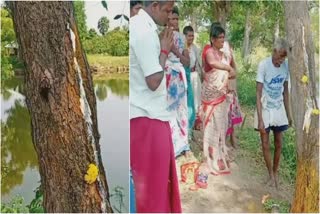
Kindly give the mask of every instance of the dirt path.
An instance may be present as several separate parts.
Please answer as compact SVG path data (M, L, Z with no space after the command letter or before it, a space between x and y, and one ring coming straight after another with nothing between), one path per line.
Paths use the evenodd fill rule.
M199 189L195 191L188 190L191 185L180 182L180 188L183 212L205 212L209 213L213 212L217 212L221 213L226 212L266 212L264 209L261 201L264 195L270 195L270 197L275 199L291 201L293 190L293 188L282 182L281 183L280 191L276 191L274 187L267 187L262 183L265 179L265 169L251 162L254 161L246 155L246 151L242 151L241 149L237 149L233 154L235 155L235 159L231 164L232 173L228 175L218 176L210 175L208 181L208 189ZM196 157L200 157L201 148L197 144L193 143L192 148L193 152ZM177 158L178 175L180 179L180 165L186 162L188 162L184 156ZM201 137L199 133L196 133L196 139ZM193 160L198 161L194 156Z

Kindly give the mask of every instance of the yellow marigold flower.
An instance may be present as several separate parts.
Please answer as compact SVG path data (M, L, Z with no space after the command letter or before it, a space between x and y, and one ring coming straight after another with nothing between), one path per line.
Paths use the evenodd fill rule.
M312 112L312 114L317 115L319 115L320 114L320 110L318 109L313 109Z
M88 171L87 169L87 173L84 177L85 181L90 184L94 183L96 181L99 171L96 165L94 164L89 164Z
M307 83L308 81L308 77L306 75L303 75L302 79L301 77L301 81L304 83Z

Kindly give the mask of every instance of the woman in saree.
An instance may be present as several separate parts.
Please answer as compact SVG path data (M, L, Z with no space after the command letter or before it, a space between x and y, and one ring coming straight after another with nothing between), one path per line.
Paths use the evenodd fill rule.
M170 122L170 124L172 135L172 139L174 146L175 155L176 157L184 152L187 156L190 152L190 147L188 141L188 116L187 93L187 79L184 64L188 65L189 61L188 51L184 49L184 36L179 33L177 27L178 19L177 10L175 7L172 12L169 16L168 26L173 28L173 45L172 52L170 52L166 61L165 72L167 80L168 100L168 110L174 113L174 116Z
M225 32L223 28L219 26L212 26L210 32L210 38L211 46L205 48L202 55L203 59L204 78L201 95L202 102L199 111L199 117L204 136L203 137L203 149L205 161L200 168L197 180L198 186L205 188L207 183L208 174L219 175L230 173L230 162L227 151L226 140L226 134L228 126L228 109L227 96L229 79L234 78L235 74L234 70L230 65L230 60L222 50L224 43Z
M172 28L174 32L176 39L175 40L177 44L173 50L178 50L173 53L179 58L180 62L183 66L186 79L186 88L187 104L188 112L187 110L188 124L188 129L187 131L189 140L191 138L192 128L194 124L195 118L195 114L194 101L193 94L190 77L191 73L190 64L190 59L188 50L185 42L185 38L184 34L180 33L179 28L179 11L177 6L175 6L172 12L169 16L168 26ZM186 150L186 156L188 156L192 153L188 151L190 150Z
M242 116L236 88L237 88L236 83L236 78L233 78L229 80L228 87L227 100L229 108L228 117L228 123L227 136L230 136L230 142L233 148L237 148L237 138L235 133L234 126L237 125L241 124L243 120ZM231 67L236 71L236 65L234 60L233 51L228 41L224 41L224 44L222 49L221 50L225 55ZM221 26L221 22L213 22L211 27L216 26Z
M188 118L187 95L187 80L185 70L179 59L174 53L170 52L170 53L166 62L165 71L166 76L167 80L168 100L168 110L175 113L171 121L170 120L170 125L172 134L172 138L174 146L175 156L179 156L183 152L191 150L188 143ZM174 44L181 52L181 46L179 48L180 40L178 35L174 32Z
M234 126L242 123L243 119L239 102L236 87L237 89L236 83L236 79L234 78L230 78L228 84L228 91L227 95L228 109L229 109L228 114L228 122L227 137L230 136L230 141L231 145L233 148L237 148L237 138L235 133ZM236 66L234 60L232 50L229 43L225 41L222 49L221 50L224 54L228 62L230 61L230 66L235 70L236 70ZM212 46L208 44L204 46L202 58L206 57L203 55L205 54L207 49L211 47Z

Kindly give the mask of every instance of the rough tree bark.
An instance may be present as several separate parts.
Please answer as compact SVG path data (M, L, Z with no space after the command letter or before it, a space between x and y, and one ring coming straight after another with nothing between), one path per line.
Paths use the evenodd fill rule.
M197 34L198 30L198 26L196 22L196 16L192 15L190 17L190 24L194 30L194 32L196 32ZM193 12L197 12L197 10L196 10Z
M97 125L96 99L94 94L93 83L86 57L82 49L75 21L72 2L23 2L17 1L9 3L13 13L14 25L19 45L25 65L26 70L25 81L27 106L31 117L33 142L38 156L41 184L44 191L44 210L51 213L58 212L113 212L110 205L107 182L100 154L99 137ZM99 172L97 180L92 185L85 182L84 178L90 162L98 166Z
M245 33L243 43L242 54L242 56L246 61L249 54L249 49L250 35L251 29L252 25L251 27L250 14L250 9L248 8L247 10L245 22Z
M216 21L220 22L222 27L225 29L226 29L227 19L229 15L230 11L230 7L231 3L230 1L219 0L215 0L213 3L214 10L213 11L213 16L215 20Z
M280 21L278 16L277 18L274 29L274 42L275 40L275 39L279 37L280 29Z
M289 69L291 74L292 92L292 108L296 130L297 152L298 156L295 193L291 209L291 212L319 212L319 136L319 116L314 114L310 115L311 123L308 133L303 128L306 112L311 108L318 108L316 96L316 88L314 52L314 47L311 35L310 20L308 12L308 8L307 1L284 1L285 10L286 30L288 42L290 46L290 50L288 54L289 60ZM310 79L307 84L302 83L301 79L304 74ZM306 105L309 103L310 108Z

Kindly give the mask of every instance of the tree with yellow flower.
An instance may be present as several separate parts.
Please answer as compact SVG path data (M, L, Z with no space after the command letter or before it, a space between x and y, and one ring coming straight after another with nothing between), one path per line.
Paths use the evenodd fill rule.
M91 73L80 41L79 34L74 16L73 1L54 1L46 2L14 1L8 3L12 11L14 26L17 37L22 58L25 64L26 71L25 76L26 102L31 118L33 143L38 156L39 168L44 195L43 200L44 212L55 213L89 213L112 212L109 197L107 181L100 154L99 135L97 125L96 101Z
M315 66L314 51L315 47L313 43L311 32L310 21L308 10L308 1L284 1L285 11L286 27L287 37L290 48L288 53L289 65L289 69L291 74L292 92L291 90L293 119L294 119L296 131L297 151L298 156L295 192L294 199L291 208L291 212L319 212L319 105L317 99L316 80L315 76L316 72Z

